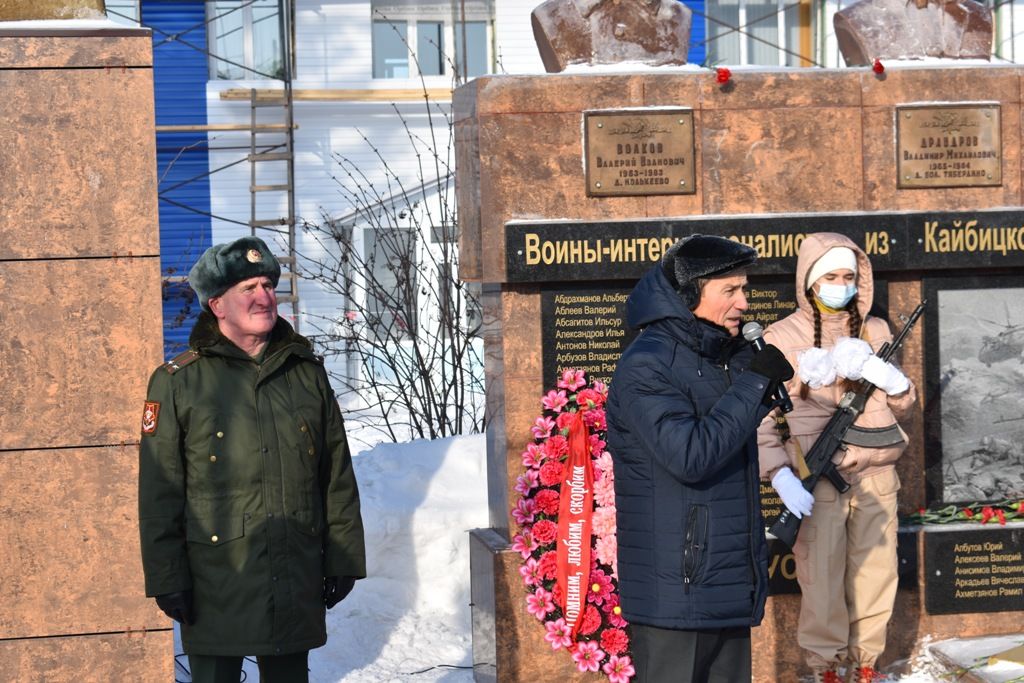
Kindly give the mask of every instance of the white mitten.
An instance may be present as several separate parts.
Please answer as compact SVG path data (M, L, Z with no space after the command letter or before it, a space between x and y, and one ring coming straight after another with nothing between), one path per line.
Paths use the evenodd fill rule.
M884 361L876 356L871 356L864 365L862 372L863 378L889 395L901 394L909 389L910 384L907 378L900 370L890 363Z
M836 380L836 371L831 354L825 349L813 347L801 353L798 357L799 375L802 381L807 384L814 390L830 384Z
M866 341L852 337L840 337L831 351L838 375L853 380L859 380L862 376L862 369L866 361L875 354L873 349Z
M787 509L798 518L805 516L810 516L814 500L813 495L805 489L801 482L788 467L783 467L772 477L772 485L779 495Z

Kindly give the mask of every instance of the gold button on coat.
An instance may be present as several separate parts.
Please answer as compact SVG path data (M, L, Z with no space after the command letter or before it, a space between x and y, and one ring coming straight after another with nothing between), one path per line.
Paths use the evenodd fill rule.
M306 432L307 430L306 426L305 425L303 425L299 427L301 432Z
M216 435L218 439L219 438L223 438L224 437L224 433L222 431L218 431Z
M219 540L217 535L213 535L211 538L211 541L215 543Z
M312 455L316 452L315 451L313 448L309 448L308 450L308 454L311 455Z
M210 458L209 458L211 462L216 462L217 460L217 456L215 455L210 455Z

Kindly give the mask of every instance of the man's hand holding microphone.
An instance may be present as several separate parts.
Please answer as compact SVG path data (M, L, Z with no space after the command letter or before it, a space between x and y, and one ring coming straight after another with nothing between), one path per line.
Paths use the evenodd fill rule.
M778 348L764 342L762 328L757 322L748 322L743 327L743 336L755 349L756 353L748 369L769 378L771 384L765 396L766 405L777 406L784 412L790 412L794 406L783 384L794 376L793 367ZM810 515L814 500L813 495L803 487L802 483L788 467L783 467L772 477L772 485L779 495L784 505L798 518Z

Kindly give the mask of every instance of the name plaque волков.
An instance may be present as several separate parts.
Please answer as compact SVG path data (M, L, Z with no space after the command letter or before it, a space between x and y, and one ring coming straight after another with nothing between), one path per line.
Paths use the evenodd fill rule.
M584 112L584 151L586 170L587 196L633 196L695 193L693 110L689 109L622 109Z
M984 103L968 105L937 105L896 107L897 147L897 186L904 189L997 186L1002 184L1001 171L1000 105Z

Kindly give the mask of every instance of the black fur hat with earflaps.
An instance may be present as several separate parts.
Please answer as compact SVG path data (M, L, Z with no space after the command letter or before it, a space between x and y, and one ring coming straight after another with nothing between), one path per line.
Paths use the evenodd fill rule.
M700 301L700 290L696 281L701 278L716 276L753 264L757 258L756 250L744 244L723 237L698 234L694 234L679 240L668 249L660 261L664 273L689 309L694 309Z

